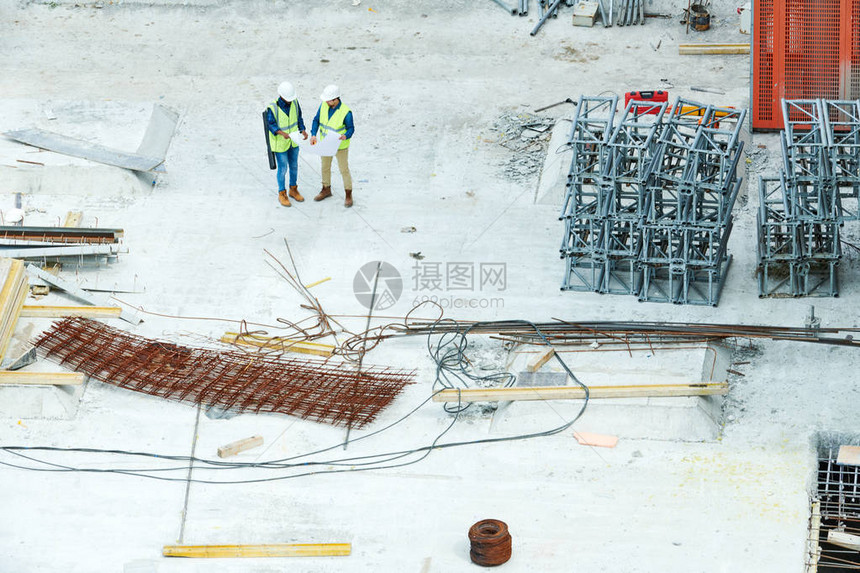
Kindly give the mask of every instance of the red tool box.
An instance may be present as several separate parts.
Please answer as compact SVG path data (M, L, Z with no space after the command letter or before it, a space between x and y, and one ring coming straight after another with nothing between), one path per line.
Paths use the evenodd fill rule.
M661 90L655 90L651 91L634 91L625 93L625 108L630 100L638 101L660 103L668 101L668 92ZM653 114L657 114L659 106L636 106L635 113Z

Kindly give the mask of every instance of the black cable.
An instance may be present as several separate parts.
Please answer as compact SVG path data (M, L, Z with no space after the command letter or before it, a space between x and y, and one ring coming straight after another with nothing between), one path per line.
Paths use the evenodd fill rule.
M466 359L465 352L468 346L467 335L474 325L470 326L463 331L444 331L434 345L433 340L437 326L441 323L452 324L456 326L456 322L449 319L436 321L431 327L427 342L428 351L436 364L436 372L433 389L440 385L443 389L453 389L459 387L469 387L470 383L477 383L484 386L492 382L494 386L511 387L516 381L516 376L508 372L502 372L486 375L476 375L470 371L471 363ZM446 402L443 407L447 413L454 413L468 409L472 403L455 407Z
M589 400L589 388L580 382L556 353L555 358L570 377L584 389L585 397L581 408L574 418L555 428L546 431L512 436L438 444L439 440L451 429L466 408L460 400L447 411L454 414L452 421L429 445L414 449L321 461L309 461L298 463L284 463L312 456L341 447L343 443L296 456L263 462L226 462L186 456L168 456L152 453L121 450L105 450L90 448L61 448L42 446L2 446L0 449L37 463L45 464L51 468L27 467L0 461L0 465L33 471L60 472L113 473L173 482L212 484L239 484L275 481L313 475L387 469L411 465L425 459L433 449L516 441L550 436L565 431L583 415ZM261 469L282 470L320 465L335 466L349 465L349 469L322 470L275 477L248 480L221 481L163 477L149 474L156 472L186 470L188 466L172 468L142 468L133 470L106 468L77 468L49 462L18 453L22 451L46 451L118 454L190 462L195 469ZM434 348L431 343L434 330L428 335L428 349L437 367L433 387L440 385L445 389L461 388L454 385L455 380L467 388L467 381L501 381L506 386L514 385L516 377L508 371L479 377L469 372L465 351L467 347L467 335L473 328L492 325L496 322L472 323L462 331L444 332ZM406 420L442 390L438 390L401 418L378 430L351 440L355 442L377 435ZM538 326L529 321L505 321L505 323L518 322L531 326L547 346L552 346ZM414 460L397 464L389 462L420 453L424 454ZM444 321L440 319L435 322L434 327ZM358 460L376 460L363 462Z
M338 470L326 470L302 473L271 478L264 478L249 480L221 481L181 478L170 478L151 475L147 473L140 473L133 471L110 469L80 468L73 468L36 460L41 463L55 466L59 469L45 469L21 466L0 461L0 465L33 471L50 472L112 473L152 479L160 481L207 484L212 485L234 485L277 481L313 475L366 471L377 469L390 469L414 464L426 458L432 450L437 447L437 442L451 429L458 419L458 414L452 420L448 427L437 436L431 445L403 453L407 455L424 451L424 455L415 460L399 464L391 464L382 466L362 467ZM10 452L23 457L28 457L14 452ZM297 467L311 464L296 464Z

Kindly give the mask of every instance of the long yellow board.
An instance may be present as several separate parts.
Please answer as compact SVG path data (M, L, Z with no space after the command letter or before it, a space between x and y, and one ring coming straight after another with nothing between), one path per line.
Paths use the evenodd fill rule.
M120 307L104 306L60 306L38 305L23 305L20 315L22 317L46 317L50 318L69 317L108 318L119 318L122 310Z
M679 44L679 55L689 55L732 54L750 54L750 46L747 42L742 44Z
M227 558L242 557L246 558L261 557L298 557L321 556L346 556L351 554L351 543L298 543L294 544L233 545L203 545L197 546L175 545L164 545L163 550L164 557L216 558Z
M0 384L21 385L82 385L85 377L84 373L66 372L32 372L10 371L0 371Z
M224 343L263 348L273 350L279 350L330 357L334 354L335 346L305 341L292 340L287 338L277 337L268 337L252 334L244 334L232 332L227 332L221 337L220 341Z
M0 361L4 356L10 342L22 308L29 290L27 278L25 273L23 260L3 258L0 264L4 276L0 277L2 284L0 291Z
M433 396L433 402L459 402L509 401L585 399L585 392L581 386L545 386L543 387L472 388L458 390L454 389L446 389ZM728 393L728 382L714 383L648 385L589 386L589 395L591 399L611 398L678 397L714 395L724 395Z

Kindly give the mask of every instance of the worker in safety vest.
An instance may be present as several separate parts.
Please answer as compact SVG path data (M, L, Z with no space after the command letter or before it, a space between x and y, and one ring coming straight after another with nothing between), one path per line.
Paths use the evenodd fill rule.
M350 108L341 103L339 88L335 85L327 85L320 96L323 101L312 123L311 136L311 145L317 144L317 134L320 140L328 137L338 137L341 141L336 156L339 170L343 179L345 198L344 206L349 207L353 206L352 192L353 188L348 163L348 150L354 130L353 115ZM331 187L331 171L332 157L322 156L321 161L322 190L313 200L320 201L332 196Z
M279 187L279 200L280 204L287 207L291 206L290 197L299 202L304 200L297 187L297 176L299 147L288 135L294 132L300 132L305 140L308 136L294 86L290 82L284 81L278 87L279 98L270 104L267 110L267 119L270 147L275 156L277 164L277 180ZM289 168L289 197L285 185L285 173Z

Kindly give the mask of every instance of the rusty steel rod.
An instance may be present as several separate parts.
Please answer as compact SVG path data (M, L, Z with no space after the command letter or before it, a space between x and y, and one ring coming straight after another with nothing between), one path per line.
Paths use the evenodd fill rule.
M604 321L606 322L591 322L555 321L536 325L553 345L615 342L624 344L638 342L688 342L693 339L759 338L808 342L856 347L860 347L860 339L855 338L860 328L808 328L749 325ZM543 342L532 327L521 321L468 322L447 321L441 322L413 321L395 329L396 335L437 335L454 332L501 335L520 342Z

